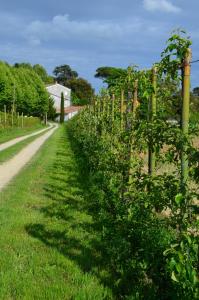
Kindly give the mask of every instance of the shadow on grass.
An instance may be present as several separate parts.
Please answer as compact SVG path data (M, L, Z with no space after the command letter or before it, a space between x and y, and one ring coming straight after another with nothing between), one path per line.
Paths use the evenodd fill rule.
M49 247L56 249L63 255L71 259L85 272L90 272L96 276L104 285L113 286L113 280L106 270L106 258L100 238L101 225L94 222L90 213L89 204L90 195L89 190L89 179L87 167L80 154L81 149L78 149L77 145L70 139L67 127L64 135L58 140L58 148L55 159L48 171L50 175L47 183L44 188L44 196L49 200L48 205L41 207L41 212L44 217L42 223L30 224L26 226L27 232L32 236L40 240Z

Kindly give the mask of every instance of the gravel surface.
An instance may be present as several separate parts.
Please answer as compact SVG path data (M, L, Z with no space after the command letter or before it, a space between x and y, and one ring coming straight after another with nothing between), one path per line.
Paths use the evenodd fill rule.
M54 132L57 129L58 125L57 125L51 129L46 133L45 133L40 137L39 137L27 146L21 150L18 154L8 161L7 161L0 165L0 191L10 182L13 177L17 175L20 170L27 164L36 153L39 149L44 143Z
M43 132L44 132L50 128L54 126L51 123L50 126L46 128L32 133L21 137L16 138L4 143L0 144L0 151L2 151L18 143L19 142L20 142L30 137L35 136Z

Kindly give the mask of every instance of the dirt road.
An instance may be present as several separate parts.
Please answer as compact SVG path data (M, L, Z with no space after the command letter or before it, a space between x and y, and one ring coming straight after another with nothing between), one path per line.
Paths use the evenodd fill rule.
M37 135L43 132L44 132L50 128L54 126L51 123L50 126L41 130L39 130L30 134L20 137L16 138L4 143L0 144L0 151L2 151L18 143L19 142L20 142L30 137L36 136Z
M17 174L31 159L43 144L55 131L57 129L58 125L57 125L51 129L46 133L39 137L27 146L11 159L0 165L0 191L10 182L13 177L17 175Z

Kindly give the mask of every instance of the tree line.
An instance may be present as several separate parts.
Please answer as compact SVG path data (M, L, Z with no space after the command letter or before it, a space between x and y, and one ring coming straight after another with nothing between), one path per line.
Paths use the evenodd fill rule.
M12 66L5 62L0 61L0 110L3 111L5 104L8 112L12 110L29 115L41 117L43 115L49 110L49 96L46 90L44 83L40 77L35 70L36 66L32 67L31 64L28 68L26 64L16 64Z

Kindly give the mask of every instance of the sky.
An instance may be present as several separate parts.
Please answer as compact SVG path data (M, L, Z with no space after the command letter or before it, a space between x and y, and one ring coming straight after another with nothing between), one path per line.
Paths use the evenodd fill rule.
M67 64L79 73L79 76L87 79L97 91L103 86L102 80L94 78L95 70L102 66L127 67L132 64L137 65L141 68L150 68L152 64L160 60L160 53L165 48L165 44L172 31L177 28L184 28L192 40L193 60L199 59L199 22L198 18L199 6L199 0L97 0L36 0L32 1L22 0L0 0L0 59L12 64L16 62L29 62L33 64L39 63L45 67L50 75L56 66ZM199 86L199 64L192 64L192 87Z

